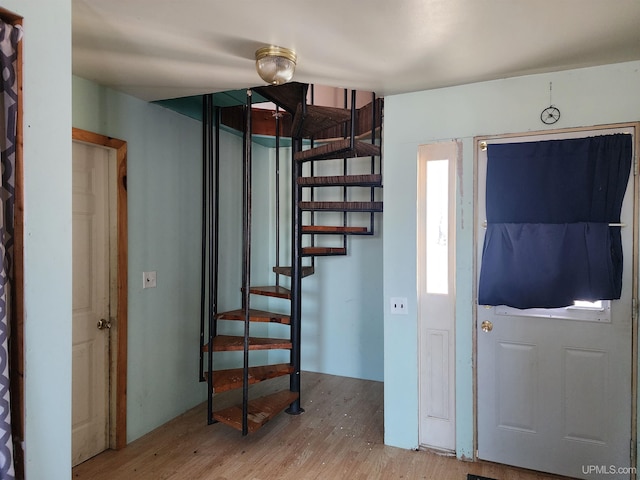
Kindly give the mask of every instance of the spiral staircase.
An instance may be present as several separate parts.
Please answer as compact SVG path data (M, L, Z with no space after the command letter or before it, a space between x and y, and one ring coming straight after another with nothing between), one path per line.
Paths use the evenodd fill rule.
M214 106L211 96L204 96L203 117L203 254L200 350L200 379L208 384L208 422L226 424L241 431L243 435L256 431L282 410L294 415L301 413L300 383L302 304L302 278L314 274L316 257L348 255L349 236L374 235L375 215L384 209L380 200L382 183L381 142L383 100L372 94L363 102L360 93L344 91L344 107L314 105L312 85L293 82L284 85L259 87L248 91L246 104L241 107L242 129L244 140L243 165L243 241L242 304L233 311L217 312L218 252L219 131L224 113ZM255 114L251 99L255 94L275 104L277 109L273 113L277 160L279 162L281 132L291 139L291 200L289 213L284 217L291 220L291 257L287 265L280 265L280 245L276 240L276 264L273 268L274 284L258 286L251 283L251 249L252 121ZM255 398L249 386L282 376L289 376L289 389ZM250 361L250 351L285 350L290 361L283 363L257 365ZM252 325L266 322L286 325L289 333L285 338L257 337L252 335ZM282 299L288 306L283 314L252 308L252 301L258 296ZM242 403L227 408L216 409L215 395L234 389L242 389ZM216 369L218 357L232 351L243 353L242 365L229 369ZM226 322L243 322L244 335L219 334ZM334 162L327 170L333 174L323 175L323 164ZM281 231L278 213L276 231Z

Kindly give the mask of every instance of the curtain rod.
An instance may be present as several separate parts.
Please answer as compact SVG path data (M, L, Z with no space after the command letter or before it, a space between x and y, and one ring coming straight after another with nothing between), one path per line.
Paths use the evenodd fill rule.
M624 223L609 223L608 226L611 227L626 227L626 224ZM482 225L483 228L487 228L487 221L485 220Z

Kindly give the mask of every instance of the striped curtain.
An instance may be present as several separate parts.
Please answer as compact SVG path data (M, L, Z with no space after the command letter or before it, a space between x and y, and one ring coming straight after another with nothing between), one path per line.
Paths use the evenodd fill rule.
M0 269L0 480L15 478L11 425L9 366L9 330L11 310L11 290L13 275L14 217L16 132L18 99L16 69L17 47L22 35L21 26L13 26L0 20L0 66L1 70L0 83L0 147L1 158L0 211L0 255L2 262Z

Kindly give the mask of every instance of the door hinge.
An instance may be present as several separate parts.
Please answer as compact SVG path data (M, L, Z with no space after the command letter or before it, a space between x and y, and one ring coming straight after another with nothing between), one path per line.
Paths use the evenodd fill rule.
M633 172L634 170L634 176L637 176L638 174L638 156L636 155L634 159L634 167Z
M633 298L632 301L632 322L633 322L637 321L638 313L638 302L637 298Z

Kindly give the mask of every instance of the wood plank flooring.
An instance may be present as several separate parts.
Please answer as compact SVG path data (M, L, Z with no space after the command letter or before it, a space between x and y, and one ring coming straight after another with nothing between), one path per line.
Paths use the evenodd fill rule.
M344 480L403 479L466 480L468 473L504 480L536 480L561 478L484 462L466 462L424 451L411 451L383 445L383 383L306 372L302 372L302 406L307 412L296 417L281 413L255 433L242 437L238 431L219 423L206 425L206 405L200 405L132 443L121 451L107 451L73 468L73 479L110 480L166 479L171 480L261 480L270 479L297 480L301 479ZM250 387L259 395L272 393L288 386L288 377L283 377ZM240 391L229 391L216 396L216 409L232 405L239 400Z

